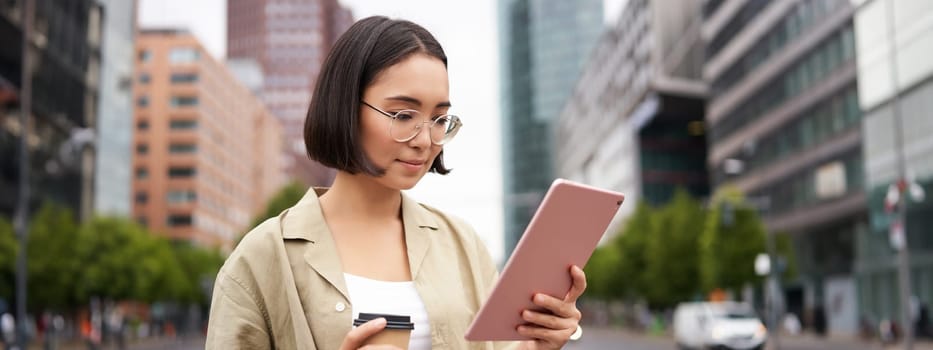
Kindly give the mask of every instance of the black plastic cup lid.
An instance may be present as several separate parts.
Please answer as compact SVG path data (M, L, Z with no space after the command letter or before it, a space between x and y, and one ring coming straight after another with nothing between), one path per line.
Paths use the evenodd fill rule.
M387 322L386 329L410 330L414 330L414 324L410 322L410 316L385 314L365 313L360 313L358 318L353 321L353 326L359 326L371 320L379 318L385 318Z

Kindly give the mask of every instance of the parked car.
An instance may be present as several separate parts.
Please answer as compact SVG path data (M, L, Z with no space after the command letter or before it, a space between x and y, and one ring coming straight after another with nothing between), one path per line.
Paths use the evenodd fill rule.
M680 349L734 349L738 350L753 349L763 349L767 338L767 330L750 305L744 303L730 302L692 302L679 304L675 310L673 323L675 339Z

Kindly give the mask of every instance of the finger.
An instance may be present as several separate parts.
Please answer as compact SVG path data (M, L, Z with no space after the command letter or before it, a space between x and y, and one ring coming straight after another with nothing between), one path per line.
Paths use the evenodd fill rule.
M358 350L404 350L400 348L392 345L388 345L382 344L377 345L373 344L375 345L368 345L364 347L358 348Z
M575 265L570 267L570 272L572 279L573 283L571 288L569 292L565 295L564 301L575 302L584 292L587 286L586 277L584 271L579 267Z
M554 315L541 313L539 312L528 310L522 311L522 318L529 323L546 328L555 330L576 329L576 321L572 319L559 317Z
M561 345L565 344L569 339L573 332L568 330L556 330L526 325L522 325L517 327L517 332L521 335L529 338L538 339L552 344Z
M533 298L533 303L544 308L559 317L568 318L580 319L582 314L577 310L574 302L566 302L563 300L545 294L537 293Z
M365 323L353 329L345 336L343 345L341 347L342 350L356 349L360 348L364 341L373 335L383 330L386 325L386 320L383 318L376 318Z

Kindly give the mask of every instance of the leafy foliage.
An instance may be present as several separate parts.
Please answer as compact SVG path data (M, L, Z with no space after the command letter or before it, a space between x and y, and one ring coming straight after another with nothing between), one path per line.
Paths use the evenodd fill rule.
M79 226L69 209L52 204L46 204L33 216L28 241L27 267L29 288L28 308L33 312L45 310L66 311L81 307L93 297L114 300L133 300L146 302L169 301L207 304L205 287L212 281L224 259L218 251L205 249L181 242L173 243L164 238L154 235L138 224L125 218L97 217ZM0 298L12 301L17 241L9 222L0 217Z
M621 256L618 249L610 246L603 246L596 249L588 261L584 270L587 276L587 284L586 295L605 300L615 299L617 295L616 291L624 287L624 285L618 285L619 279L614 276L613 272L621 262Z
M17 253L18 248L12 224L3 217L0 217L0 299L4 299L8 301L12 300L14 292L13 288L15 281L15 277L14 272Z
M616 277L618 281L612 285L620 286L617 296L621 298L630 297L644 293L648 288L651 282L645 272L648 265L647 249L653 232L652 208L646 202L639 202L634 213L620 235L616 237L614 247L619 250L621 258Z
M757 283L759 279L754 270L754 261L757 255L766 251L766 236L765 229L756 209L746 204L743 195L735 189L726 188L719 191L714 198L712 208L708 213L705 229L700 239L700 268L704 290L709 291L717 288L737 291L748 283Z
M72 291L76 283L77 273L81 266L76 253L78 225L70 210L62 206L49 203L45 203L32 218L29 231L27 250L28 292L28 308L35 310L41 307L54 310L61 310L76 302Z
M705 220L703 211L699 203L692 199L684 189L678 189L671 202L654 215L654 231L648 242L647 268L645 272L647 282L646 295L649 305L656 307L670 307L681 301L689 300L697 294L699 282L698 271L698 250L697 241Z
M589 284L586 297L607 300L634 299L646 301L652 308L667 308L680 302L697 299L703 293L718 289L739 289L748 284L757 282L759 277L755 275L753 264L756 255L765 251L765 229L755 209L747 206L739 192L726 192L715 197L710 208L705 208L684 190L678 190L670 202L659 209L640 202L616 238L596 249L586 268ZM790 275L794 270L793 250L786 235L777 235L777 249L787 261Z

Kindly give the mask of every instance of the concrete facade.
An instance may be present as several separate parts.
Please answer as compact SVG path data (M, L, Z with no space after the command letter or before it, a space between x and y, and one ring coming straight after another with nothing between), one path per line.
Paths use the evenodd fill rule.
M211 57L190 33L173 30L147 30L140 33L137 42L136 76L134 82L135 122L133 168L134 217L152 230L173 239L189 240L199 244L230 249L235 239L244 232L255 214L264 209L265 201L286 182L282 154L282 127L261 102L222 65Z

